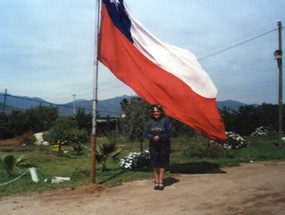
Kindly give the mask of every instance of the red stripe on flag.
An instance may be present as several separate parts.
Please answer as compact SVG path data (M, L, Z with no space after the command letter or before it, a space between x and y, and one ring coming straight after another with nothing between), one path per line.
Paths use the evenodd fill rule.
M99 49L99 59L104 65L110 69L115 76L135 91L141 97L152 104L157 103L161 104L164 108L167 115L176 119L190 126L208 138L222 143L226 140L224 125L217 108L215 98L210 99L202 97L194 92L189 86L175 76L167 72L156 65L148 59L128 40L124 36L113 24L103 3L102 13L101 39Z

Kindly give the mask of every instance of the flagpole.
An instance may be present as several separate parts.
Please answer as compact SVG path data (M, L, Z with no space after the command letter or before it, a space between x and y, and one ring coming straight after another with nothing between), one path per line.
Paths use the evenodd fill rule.
M100 23L101 17L100 19L101 11L101 0L96 0L96 16L97 14L96 21L95 39L94 42L94 68L93 83L93 101L92 120L92 124L91 145L91 162L90 179L90 183L96 183L96 123L97 113L96 115L97 109L97 105L98 85L98 52L100 33Z

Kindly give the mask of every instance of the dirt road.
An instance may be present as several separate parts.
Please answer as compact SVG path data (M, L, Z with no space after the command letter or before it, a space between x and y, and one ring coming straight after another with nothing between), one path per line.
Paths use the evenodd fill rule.
M87 215L91 214L102 215L163 215L167 214L184 215L260 215L285 215L285 161L281 162L263 162L243 164L241 166L222 169L226 173L214 174L190 174L180 175L174 178L167 178L165 190L161 191L156 191L152 189L153 183L151 180L144 180L127 183L117 187L111 188L105 188L91 185L69 190L62 190L27 196L8 197L0 200L0 215L36 215L40 214L47 215Z

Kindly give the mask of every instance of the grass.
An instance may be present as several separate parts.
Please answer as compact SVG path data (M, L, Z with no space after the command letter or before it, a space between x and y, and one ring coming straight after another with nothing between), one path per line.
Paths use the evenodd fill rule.
M18 145L14 150L4 151L6 146L0 146L0 157L7 154L11 154L18 158L22 156L27 159L26 168L15 168L12 177L9 177L2 167L0 170L0 197L9 196L17 194L27 194L33 192L42 192L59 188L70 188L90 183L90 152L85 149L83 155L79 156L73 153L70 146L64 146L64 150L68 150L68 153L59 155L53 153L50 146L29 146L21 149ZM182 173L194 174L199 173L223 173L220 167L238 165L244 162L267 160L285 160L285 147L277 148L277 136L269 137L247 137L245 138L249 145L248 147L233 151L224 150L219 147L211 149L209 155L208 150L206 156L193 156L193 152L199 147L201 140L196 138L182 137L172 138L170 173L166 176ZM96 173L96 183L108 186L115 186L127 181L142 179L149 179L153 177L152 170L132 171L121 169L118 164L109 161L107 166L108 170L103 172L101 166L97 164ZM38 183L33 182L29 172L14 182L1 186L3 184L15 178L20 176L23 172L27 171L30 164L36 167L40 182ZM129 152L139 151L140 147L139 143L126 143L126 141L120 139L119 146L122 151L122 155L126 155ZM72 180L57 184L50 183L51 178L55 176L70 177ZM97 141L98 144L106 141L107 138L99 137ZM148 148L148 144L144 141L144 149Z

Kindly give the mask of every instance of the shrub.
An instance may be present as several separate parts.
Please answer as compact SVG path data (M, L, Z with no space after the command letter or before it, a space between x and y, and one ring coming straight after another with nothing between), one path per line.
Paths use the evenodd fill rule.
M120 167L124 168L125 169L135 170L138 169L145 169L149 168L150 164L150 154L148 150L146 150L142 152L131 152L125 157L120 160Z
M86 130L74 128L75 129L71 129L70 133L69 142L73 145L73 149L76 154L77 155L81 155L83 151L83 147L82 144L84 144L90 141L90 138Z
M70 142L74 144L83 144L89 142L90 142L90 138L87 132L86 131L86 130L74 128L70 130L69 142Z
M187 156L190 155L190 157L207 158L217 158L222 156L223 154L223 146L220 144L213 141L210 142L204 143L193 143L190 145L190 149L185 152L186 157Z
M0 162L0 167L2 167L6 172L8 176L12 176L14 174L12 174L15 168L25 167L29 167L34 166L31 161L28 160L23 158L23 156L17 158L13 155L12 154L8 154L1 157Z
M76 122L71 118L65 117L62 117L58 118L54 124L54 125L48 132L48 142L53 143L60 141L61 142L65 141L70 142L71 134L72 136L72 131L77 128Z
M16 158L12 155L6 155L2 157L1 161L1 165L7 173L8 176L12 176L12 172L14 169L16 162Z
M32 131L28 132L19 137L18 140L19 144L26 145L31 145L35 143L36 139L32 132L30 132Z
M48 142L53 143L53 151L56 152L62 152L61 146L64 144L69 145L73 145L74 151L79 155L81 154L82 150L82 144L84 144L90 141L90 138L86 130L80 129L79 130L76 123L73 118L64 117L60 117L55 123L53 127L46 133L45 132L44 138L49 140L48 141Z
M98 162L98 163L102 164L102 171L105 171L107 168L107 163L108 159L112 158L114 162L115 161L119 159L117 158L120 153L120 150L117 149L116 143L103 143L105 144L100 144L99 148L96 149L96 159Z

